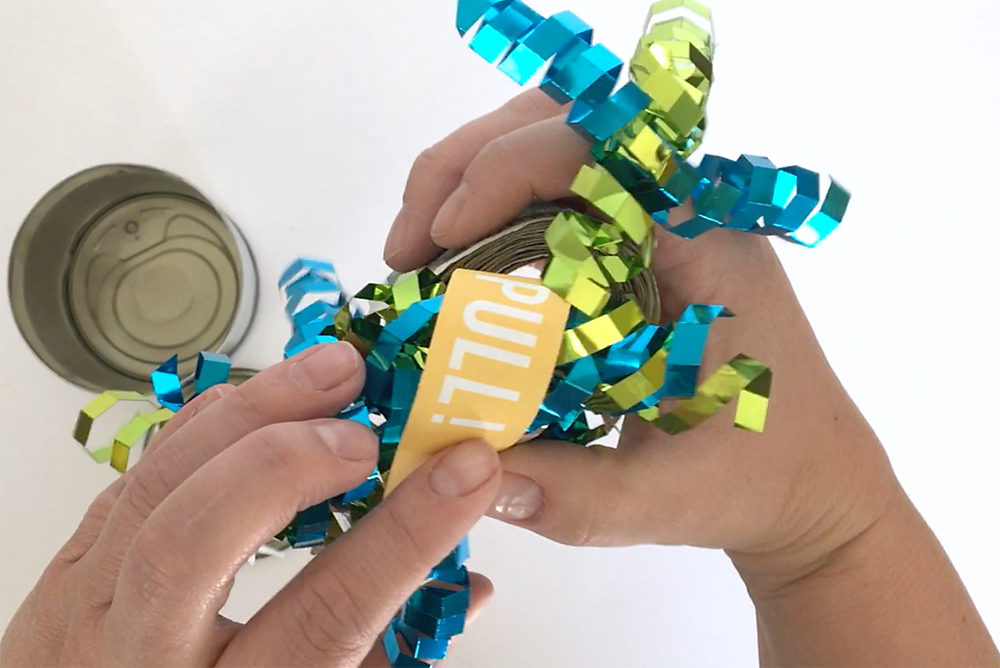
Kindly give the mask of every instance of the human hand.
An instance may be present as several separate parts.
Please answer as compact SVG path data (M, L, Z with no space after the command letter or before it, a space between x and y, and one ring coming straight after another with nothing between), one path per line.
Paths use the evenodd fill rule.
M775 370L771 406L764 435L734 429L725 412L692 431L670 437L637 418L628 419L618 449L549 442L522 445L501 454L505 477L492 515L564 543L581 545L684 544L727 549L744 576L776 588L793 579L866 530L901 493L881 447L830 368L767 238L723 229L687 241L657 227L658 246L652 264L662 297L664 319L676 319L690 302L728 305L739 317L713 325L703 368L710 372L739 352L764 361ZM411 270L433 259L443 249L463 248L499 230L535 199L553 200L570 196L569 187L582 164L588 161L590 145L565 124L565 110L534 89L458 131L422 154L415 164L386 246L385 260L397 271ZM693 216L690 203L673 211L671 225Z
M489 507L502 479L496 454L484 442L465 443L437 455L352 530L323 551L244 626L220 616L238 570L261 545L286 526L297 512L359 485L374 468L378 448L375 434L356 423L329 419L356 398L364 383L363 363L352 346L342 343L314 347L259 374L239 388L215 387L184 408L157 435L138 464L95 499L75 534L57 555L10 624L0 644L2 666L200 665L205 666L387 665L383 649L371 647L399 607ZM488 580L473 577L472 614L485 603L491 589Z

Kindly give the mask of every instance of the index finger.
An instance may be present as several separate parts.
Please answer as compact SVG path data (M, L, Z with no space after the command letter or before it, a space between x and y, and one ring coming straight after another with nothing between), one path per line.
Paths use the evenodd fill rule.
M434 259L442 250L431 241L430 228L439 209L459 185L467 168L484 147L492 141L514 130L563 113L563 108L538 88L520 94L498 109L462 127L418 156L411 171L403 196L403 205L391 227L385 246L384 259L395 270L406 271L416 268Z
M499 458L489 445L481 441L470 441L440 453L411 475L373 511L339 539L325 548L310 564L247 623L240 635L230 644L219 665L357 665L406 599L425 581L430 570L446 556L490 506L500 484Z
M352 345L344 342L313 347L294 357L263 371L245 384L212 403L194 419L181 426L172 436L139 462L111 512L94 546L81 560L82 567L94 573L89 583L95 597L110 597L124 556L138 530L155 509L178 487L205 464L247 435L270 424L308 420L336 414L350 403L360 392L364 382L363 362Z

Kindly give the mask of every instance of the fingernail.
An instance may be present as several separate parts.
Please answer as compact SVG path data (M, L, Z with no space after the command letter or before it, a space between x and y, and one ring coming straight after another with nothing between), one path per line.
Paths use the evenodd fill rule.
M536 516L542 510L543 498L541 488L534 480L516 473L504 472L499 492L496 497L492 508L487 514L491 517L506 521L518 521L530 519Z
M399 212L391 226L389 234L386 240L383 257L384 261L388 263L402 252L405 248L408 237L409 215L405 204Z
M352 461L362 461L373 457L375 450L371 441L367 439L357 437L357 431L352 428L345 428L345 422L338 420L328 420L315 423L316 431L327 446L341 459Z
M429 482L431 487L438 495L448 497L460 497L468 495L480 487L496 473L498 466L498 457L489 445L482 441L469 441L453 448L440 460L430 475Z
M303 358L292 366L291 377L300 387L312 391L327 391L340 385L356 372L358 364L358 354L350 344L342 342L333 344L324 344L318 351L311 354L305 353Z
M436 240L441 236L446 235L457 223L468 196L468 184L462 183L451 195L442 206L437 215L432 225L431 232L432 239Z

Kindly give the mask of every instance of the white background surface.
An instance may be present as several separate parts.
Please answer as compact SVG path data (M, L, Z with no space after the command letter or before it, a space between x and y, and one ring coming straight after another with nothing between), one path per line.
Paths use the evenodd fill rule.
M997 565L1000 445L996 424L996 311L1000 303L997 202L1000 185L1000 58L994 45L1000 14L997 0L930 1L866 0L712 0L720 43L706 150L734 157L743 151L832 172L856 193L845 226L814 252L783 246L782 256L833 365L885 443L900 478L948 550L994 636L1000 635L1000 576ZM330 257L351 290L385 275L380 250L411 162L422 148L518 92L515 85L465 48L452 28L454 0L0 0L0 246L5 258L20 221L49 187L79 169L105 162L144 162L179 173L206 191L240 224L257 256L264 289L258 319L236 362L262 366L278 360L287 331L274 284L284 264L302 253ZM494 603L454 649L454 666L575 666L750 665L756 661L753 611L734 572L721 553L679 548L571 550L486 520L473 532L473 566L491 575L498 586ZM2 308L0 625L7 621L96 493L114 477L82 456L70 438L75 413L90 395L57 379L34 358ZM570 8L597 27L598 38L620 55L630 56L648 4L643 0L533 0L543 14ZM244 619L306 560L301 554L243 571L228 612Z

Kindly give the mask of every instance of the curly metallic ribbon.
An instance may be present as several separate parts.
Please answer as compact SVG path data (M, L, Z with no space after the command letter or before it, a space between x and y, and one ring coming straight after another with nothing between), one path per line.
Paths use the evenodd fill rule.
M778 169L766 157L742 156L737 162L709 155L695 168L684 159L700 146L706 126L706 106L713 79L712 59L714 54L710 10L695 0L663 0L652 5L644 31L630 65L631 82L611 94L623 63L600 45L593 46L593 29L567 11L545 19L518 0L459 0L457 26L463 36L479 23L469 47L522 84L549 62L540 87L558 102L574 102L567 122L595 143L596 166L582 168L572 189L607 217L616 230L638 244L651 245L654 222L687 239L714 229L725 228L775 236L813 247L839 226L851 196L835 179L822 197L819 174L796 166ZM544 283L585 312L592 316L603 309L607 275L635 270L594 251L595 227L583 216L573 216L553 227L552 259ZM670 228L667 213L689 197L694 197L696 216ZM590 124L600 118L600 131Z
M386 283L368 285L353 298L358 303L369 302L368 314L350 308L342 293L334 292L335 303L318 302L302 307L288 287L310 274L327 285L340 285L327 264L317 261L297 261L301 273L296 281L283 281L293 332L289 352L328 341L348 340L363 353L367 371L366 384L358 403L339 417L365 422L378 433L381 450L379 466L361 487L301 512L280 536L294 547L320 547L335 539L380 502L385 480L413 402L448 279L457 268L506 273L552 258L547 233L555 219L575 214L569 210L538 203L505 230L462 251L447 253L423 270L390 277ZM660 320L659 295L651 272L645 269L608 285L609 301L616 305L593 319L578 311L567 324L560 355L548 393L529 433L586 444L607 433L611 425L589 426L587 410L610 416L633 412L652 420L660 417L656 405L661 397L696 397L695 384L709 327L715 320L733 315L721 306L691 305L676 323L664 326L648 324ZM431 573L428 582L416 592L386 634L386 649L396 665L424 665L443 656L450 638L461 630L464 613L454 602L467 599L467 573L463 564L467 544ZM641 246L617 237L618 252L628 260L642 257ZM687 415L707 407L705 403L689 408L682 403L678 419L696 425ZM766 395L756 405L740 398L745 412L766 412ZM452 602L446 610L431 602L443 597ZM672 434L684 430L676 420L667 424Z
M717 318L732 316L725 308L693 304L670 329L644 323L635 302L612 301L612 287L639 276L649 267L655 240L653 225L658 223L680 237L692 238L717 227L778 236L810 247L822 241L842 220L850 195L834 180L820 206L818 174L798 167L776 168L768 159L745 155L735 162L709 155L696 169L684 160L700 145L706 128L705 111L712 81L712 32L676 12L688 12L710 21L711 12L695 0L667 0L653 4L630 70L632 81L613 93L623 62L601 45L593 45L593 30L568 11L546 19L518 0L459 0L457 26L463 36L479 22L469 47L523 85L549 61L540 88L560 103L573 102L567 122L594 143L595 167L582 167L571 189L604 216L604 221L576 212L560 212L543 232L549 252L542 282L569 302L579 316L568 327L551 389L532 427L554 437L593 437L582 415L585 408L596 409L608 400L622 412L635 412L669 434L695 427L738 396L737 427L763 429L772 373L760 363L740 355L718 370L700 389L695 387L709 325ZM393 666L425 665L404 631L411 601L387 634L385 646ZM695 218L669 228L669 211L690 197L694 198ZM663 397L694 395L664 416L657 405ZM640 248L638 261L623 257L618 250L626 239ZM656 20L665 12L674 13L665 20Z
M109 462L113 469L123 473L127 470L132 449L140 440L154 429L166 423L182 408L186 401L183 395L182 382L178 375L178 357L174 356L151 373L154 398L134 391L106 391L85 406L79 414L74 431L74 438L97 463ZM87 447L93 425L95 421L120 402L146 403L155 406L154 410L137 415L116 433L110 445L91 451ZM227 356L216 353L201 352L198 357L192 399L215 385L226 383L230 376L231 362Z
M364 355L368 378L361 398L338 416L360 422L377 432L381 447L378 466L360 487L301 512L279 537L296 547L318 547L334 540L381 501L384 484L417 391L450 273L461 267L505 274L534 263L544 263L543 283L573 306L548 391L528 434L586 444L607 433L620 414L636 414L671 435L696 427L736 398L736 427L756 431L764 429L772 374L765 365L739 354L696 387L709 326L733 315L721 305L692 304L675 323L662 325L658 292L649 268L655 243L654 224L689 239L718 227L776 236L811 247L826 237L841 222L850 196L835 180L823 195L818 174L798 167L777 168L765 158L746 155L735 161L709 155L696 167L686 162L705 137L707 99L713 82L711 12L696 0L665 0L654 3L629 70L631 80L615 91L624 63L593 39L593 29L569 11L545 18L518 0L459 0L457 23L461 35L475 28L470 47L523 85L545 67L540 87L560 103L573 102L567 122L593 143L594 166L583 166L571 187L594 215L571 209L536 206L510 228L462 252L446 254L427 268L368 286L348 301L330 263L300 259L280 280L293 332L284 352L288 358L313 345L341 340L350 342ZM427 666L445 656L451 638L463 630L468 603L467 541L463 541L407 602L386 633L384 645L393 666ZM162 413L145 421L165 420L184 403L180 382L168 361L152 378ZM84 444L93 420L117 401L146 399L134 393L106 393L83 411L76 431ZM670 227L667 214L690 196L694 200L695 217ZM108 456L125 470L129 445L115 441ZM664 415L658 404L665 398L685 399ZM604 417L601 425L592 427L587 415ZM206 377L196 391L216 381ZM126 438L145 429L138 423Z

